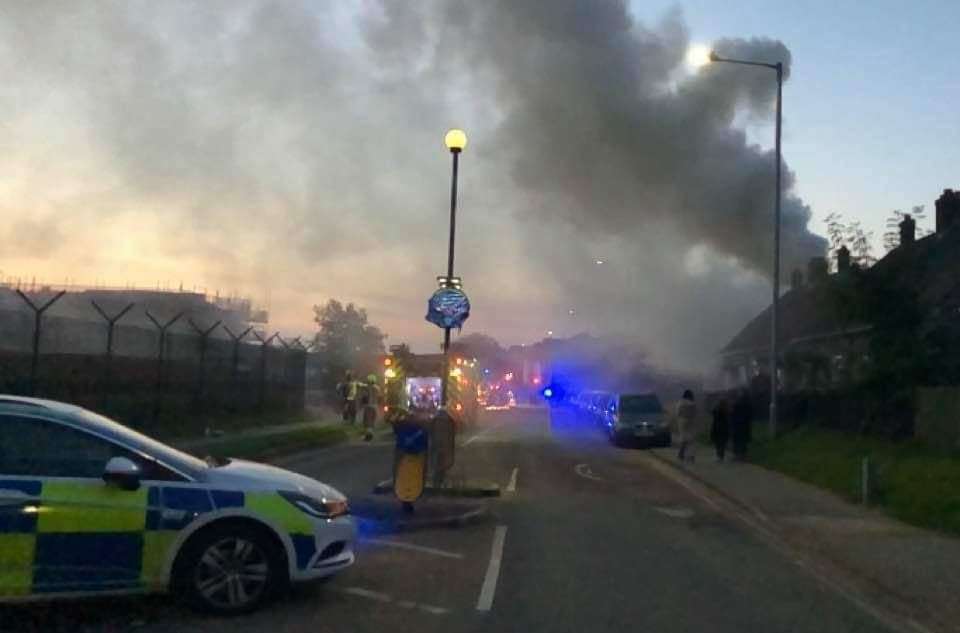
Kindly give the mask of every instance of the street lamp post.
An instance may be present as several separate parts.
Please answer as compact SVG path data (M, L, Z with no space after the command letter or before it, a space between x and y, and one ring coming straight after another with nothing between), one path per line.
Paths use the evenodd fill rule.
M776 71L777 89L775 138L775 192L774 237L773 285L771 310L770 381L770 398L769 429L771 436L776 436L778 415L778 378L777 373L779 320L778 307L780 291L780 236L781 214L781 145L783 63L769 63L723 58L711 51L709 55L709 61L762 67Z
M454 281L454 267L456 216L458 173L458 163L459 155L466 146L467 142L466 134L461 129L451 129L446 133L444 141L452 156L452 175L450 205L450 212L447 273L445 283L446 287L453 287ZM445 408L448 398L448 385L450 377L449 354L451 339L451 328L445 327L444 331L443 352L444 356L443 369L443 377L441 385L441 406Z

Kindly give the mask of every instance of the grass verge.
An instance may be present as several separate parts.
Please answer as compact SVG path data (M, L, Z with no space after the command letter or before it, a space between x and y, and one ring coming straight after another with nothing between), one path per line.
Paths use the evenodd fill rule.
M917 442L897 443L877 438L857 436L808 426L803 426L776 439L757 438L751 449L751 460L760 465L832 491L851 501L860 501L861 471L862 459L869 456L873 471L872 501L893 516L914 525L960 535L960 454L955 451L943 451Z
M347 441L350 437L349 431L341 427L322 426L317 428L300 429L256 437L240 437L227 439L186 451L201 457L208 455L223 457L254 459L260 459L325 447Z

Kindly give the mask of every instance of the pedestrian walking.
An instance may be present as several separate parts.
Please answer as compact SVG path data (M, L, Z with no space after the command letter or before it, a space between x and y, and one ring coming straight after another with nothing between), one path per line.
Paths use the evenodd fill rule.
M688 389L683 392L681 400L676 404L676 415L678 422L678 432L680 443L678 458L681 461L695 462L695 449L697 413L697 408L692 391Z
M373 429L376 422L380 400L380 389L377 383L377 376L371 373L367 378L367 383L363 385L360 397L360 401L362 409L362 421L364 429L364 440L370 442L373 438Z
M710 437L715 449L718 462L723 462L730 433L730 409L729 404L726 398L722 397L712 411L713 420L712 424Z
M337 391L342 400L342 417L344 423L355 424L357 410L356 403L358 388L358 383L354 380L352 372L348 370L345 373L344 381L337 385Z
M730 418L730 428L734 460L741 461L746 459L748 445L752 436L753 408L749 391L745 389L740 393L733 406Z

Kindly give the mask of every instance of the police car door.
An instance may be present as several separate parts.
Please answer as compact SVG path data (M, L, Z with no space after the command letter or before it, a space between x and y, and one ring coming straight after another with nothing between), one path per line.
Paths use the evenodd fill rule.
M112 456L129 456L128 451L106 440L56 421L28 414L0 415L0 582L0 596L7 595L139 589L148 490L144 485L129 491L102 479L105 466Z

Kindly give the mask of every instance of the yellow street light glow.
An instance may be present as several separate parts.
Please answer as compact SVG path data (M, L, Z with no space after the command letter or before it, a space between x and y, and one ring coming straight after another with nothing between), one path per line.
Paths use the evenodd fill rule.
M455 368L450 371L450 375L454 377L458 377L462 375L462 370L458 367L456 368Z
M466 148L467 142L467 137L464 131L459 129L451 129L446 134L444 140L446 147L452 152L459 152Z
M696 69L700 68L708 64L712 61L711 56L712 52L709 47L702 45L692 45L687 53L686 60L689 67Z
M384 374L385 378L390 379L395 378L397 374L393 367L388 367L384 372Z

